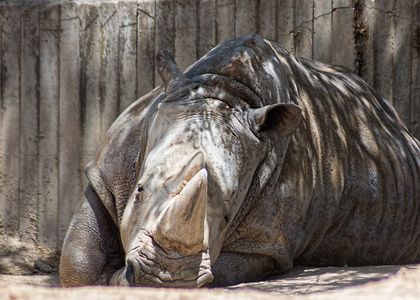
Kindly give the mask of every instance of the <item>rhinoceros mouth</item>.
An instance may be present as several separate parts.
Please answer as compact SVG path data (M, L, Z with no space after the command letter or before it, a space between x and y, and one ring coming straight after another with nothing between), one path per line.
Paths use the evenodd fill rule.
M209 250L203 251L191 256L182 256L176 253L171 253L166 251L155 242L152 236L144 230L140 235L135 247L130 250L127 254L125 272L125 277L128 283L133 286L177 287L199 287L207 283L210 283L213 279L211 268Z

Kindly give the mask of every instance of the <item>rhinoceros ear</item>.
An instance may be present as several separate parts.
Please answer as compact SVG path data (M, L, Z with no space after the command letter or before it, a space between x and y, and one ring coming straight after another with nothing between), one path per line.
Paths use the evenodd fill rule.
M156 60L157 70L164 84L165 88L165 92L168 94L172 91L181 86L190 83L190 79L188 79L176 65L168 51L165 49L158 52L156 56Z
M282 103L278 104L270 105L260 108L250 110L249 119L251 125L251 129L256 136L260 138L267 138L271 139L282 138L289 136L297 129L302 117L302 109L297 105L289 103Z

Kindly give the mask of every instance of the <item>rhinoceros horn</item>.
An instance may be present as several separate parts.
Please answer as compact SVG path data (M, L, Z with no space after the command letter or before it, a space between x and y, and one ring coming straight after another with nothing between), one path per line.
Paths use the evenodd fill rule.
M165 92L168 94L178 88L190 83L191 82L189 78L187 78L177 66L173 60L169 52L165 49L158 52L156 56L157 70L164 84L165 88Z
M184 255L192 255L207 249L207 242L205 224L207 197L207 171L204 167L204 160L203 155L200 151L184 168L174 181L180 184L173 194L172 202L166 210L162 212L156 223L156 227L153 236L156 242L164 249L175 251Z

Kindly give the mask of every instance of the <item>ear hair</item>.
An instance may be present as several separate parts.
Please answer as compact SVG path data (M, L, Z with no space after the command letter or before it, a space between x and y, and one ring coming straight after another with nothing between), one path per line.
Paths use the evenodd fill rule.
M269 105L264 107L251 110L249 116L249 122L251 126L251 129L256 136L260 138L265 138L274 139L288 137L297 129L302 117L302 109L297 105L290 103L278 103L280 104Z

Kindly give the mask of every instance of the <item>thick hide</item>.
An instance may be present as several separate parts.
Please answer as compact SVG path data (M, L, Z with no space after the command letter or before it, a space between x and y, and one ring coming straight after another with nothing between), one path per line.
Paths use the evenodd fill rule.
M113 124L93 160L86 169L90 184L79 208L76 212L63 246L60 277L64 286L103 284L181 287L218 286L256 280L268 275L286 271L294 265L330 266L415 263L420 261L420 143L411 135L388 102L357 76L347 69L295 57L280 46L254 35L221 43L184 72L180 71L166 50L157 55L157 69L163 81L163 85L133 103Z

